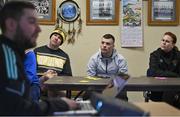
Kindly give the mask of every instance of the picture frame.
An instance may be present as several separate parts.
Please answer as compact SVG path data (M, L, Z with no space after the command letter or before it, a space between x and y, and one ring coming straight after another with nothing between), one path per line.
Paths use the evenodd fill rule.
M56 7L56 0L29 0L29 2L33 3L35 5L38 15L38 21L40 25L54 25L56 21L56 15L55 13L56 9L55 11ZM11 1L15 1L13 0L2 0L2 1L0 0L0 7L2 7L6 2ZM23 1L25 0L20 0Z
M148 3L148 25L153 26L175 26L179 24L179 0L149 0Z
M119 23L119 4L120 0L86 0L86 25L118 25Z
M54 25L56 21L56 0L28 0L31 2L36 6L36 8L38 15L38 20L39 24L44 25Z

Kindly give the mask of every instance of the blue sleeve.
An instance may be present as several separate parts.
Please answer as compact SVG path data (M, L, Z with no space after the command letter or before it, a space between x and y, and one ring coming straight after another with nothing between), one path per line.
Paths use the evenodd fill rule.
M38 79L36 68L37 70L36 64L37 66L36 61L35 53L32 51L30 51L26 53L26 56L24 62L24 66L27 77L32 85L32 83L39 84L39 77Z

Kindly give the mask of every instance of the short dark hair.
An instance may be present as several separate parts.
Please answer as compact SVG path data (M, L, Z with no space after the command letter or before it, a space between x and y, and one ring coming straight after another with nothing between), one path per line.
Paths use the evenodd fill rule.
M27 8L31 9L35 9L35 7L31 2L25 1L9 1L11 2L7 2L0 11L0 25L2 32L5 32L6 29L5 25L5 21L8 19L6 18L12 18L16 20L17 21L20 19L23 14L23 10Z
M115 40L115 39L113 35L111 34L106 34L102 36L104 37L102 38L108 39L112 39L114 44Z
M173 39L173 43L176 44L177 40L177 39L176 35L171 32L165 32L164 35L168 35Z

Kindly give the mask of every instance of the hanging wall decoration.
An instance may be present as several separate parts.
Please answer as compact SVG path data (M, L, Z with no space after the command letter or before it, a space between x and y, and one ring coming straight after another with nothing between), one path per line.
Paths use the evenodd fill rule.
M60 4L60 5L57 10L57 19L56 26L54 27L64 29L63 25L69 25L66 27L68 27L67 31L68 39L67 38L68 44L74 44L75 40L75 35L77 35L77 39L82 30L82 24L81 13L80 9L78 5L75 1L71 0L66 0L64 1ZM76 24L77 21L77 26Z

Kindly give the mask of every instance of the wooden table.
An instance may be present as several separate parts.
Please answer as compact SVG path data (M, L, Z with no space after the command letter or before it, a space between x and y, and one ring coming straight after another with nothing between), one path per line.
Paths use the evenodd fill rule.
M134 104L142 109L147 112L150 112L150 116L180 116L180 110L175 108L175 107L172 106L164 102L147 102L149 103L143 102L133 102L133 104Z
M124 90L131 91L180 91L180 78L160 78L150 77L142 76L140 77L133 77L129 79L127 84L124 89Z
M110 79L106 78L98 78L90 77L66 76L57 76L53 78L52 78L45 82L45 86L46 85L48 89L53 90L67 90L67 94L69 98L71 95L71 90L82 90L80 91L87 90L103 90L107 86L110 81ZM142 77L133 77L129 79L123 90L130 91L180 91L180 78L166 78L160 79L152 77L140 76Z
M110 81L110 79L104 78L88 77L69 76L57 76L48 80L44 83L47 87L48 89L53 90L67 90L67 97L71 98L71 90L78 90L82 91L87 90L102 90L107 86Z

